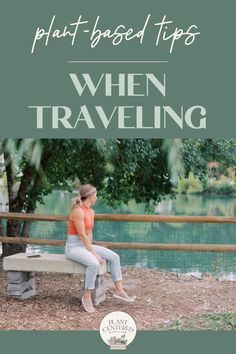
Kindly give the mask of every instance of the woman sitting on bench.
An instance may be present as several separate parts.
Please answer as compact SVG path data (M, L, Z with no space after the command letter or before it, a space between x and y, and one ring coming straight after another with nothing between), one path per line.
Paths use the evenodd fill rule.
M78 196L73 201L72 208L69 216L68 227L68 236L65 251L65 255L67 259L80 263L87 267L85 278L85 292L82 298L82 303L85 310L90 313L95 312L91 298L91 292L95 286L95 282L99 267L105 260L109 263L111 273L115 286L115 291L113 295L115 297L128 302L132 302L135 300L129 297L123 289L122 284L122 278L119 255L112 251L104 247L92 244L92 231L94 224L94 210L89 206L95 205L97 197L97 192L95 187L89 184L87 184L80 187Z

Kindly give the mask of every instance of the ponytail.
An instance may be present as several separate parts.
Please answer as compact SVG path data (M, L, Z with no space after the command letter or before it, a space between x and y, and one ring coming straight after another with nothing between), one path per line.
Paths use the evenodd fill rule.
M82 201L80 196L78 196L72 199L72 209L80 207L82 205Z
M85 184L87 185L81 185L79 191L78 196L73 199L72 200L72 209L77 208L82 206L84 200L85 200L92 194L96 192L96 188L93 186L89 184Z

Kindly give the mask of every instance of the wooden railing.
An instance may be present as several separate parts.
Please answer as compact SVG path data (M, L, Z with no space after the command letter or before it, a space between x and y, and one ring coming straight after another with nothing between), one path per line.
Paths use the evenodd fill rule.
M174 216L152 215L117 214L95 214L95 220L106 221L136 222L181 223L215 223L236 224L236 217L202 216ZM93 242L96 244L104 246L113 249L125 249L148 250L165 250L205 252L236 252L236 245L230 244L171 244L149 243L137 243L115 242ZM68 217L64 215L33 214L19 213L0 213L0 219L26 221L39 221L58 222L67 221ZM36 239L20 237L9 237L0 235L0 242L6 243L30 244L56 246L64 246L66 241L62 240Z
M102 221L110 221L133 222L151 222L174 223L232 223L232 224L236 223L236 217L207 216L177 216L167 215L169 216L161 215L151 215L129 214L95 214L95 220ZM38 214L18 213L14 213L0 212L0 219L18 220L25 221L25 220L32 221L67 221L68 216L62 215Z

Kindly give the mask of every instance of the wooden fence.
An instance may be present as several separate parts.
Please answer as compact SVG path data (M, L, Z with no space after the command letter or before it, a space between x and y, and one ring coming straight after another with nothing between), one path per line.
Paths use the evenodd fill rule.
M236 217L201 216L174 216L152 215L117 214L95 214L95 220L104 221L138 222L178 223L213 223L236 224ZM96 244L104 246L113 249L121 249L152 250L166 250L185 251L189 252L193 251L204 252L236 252L236 245L232 244L171 244L149 243L137 243L115 242L93 242ZM34 214L18 213L8 213L0 213L0 219L26 221L39 221L58 222L67 221L68 216L62 215ZM9 237L0 235L0 242L6 243L30 244L56 246L64 246L66 241L66 240L35 239L22 237Z

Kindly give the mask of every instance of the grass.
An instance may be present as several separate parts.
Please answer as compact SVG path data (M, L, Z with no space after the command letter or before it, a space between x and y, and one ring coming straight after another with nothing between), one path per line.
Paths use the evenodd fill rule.
M236 330L236 312L227 312L225 313L210 313L203 315L199 315L192 317L194 318L189 318L178 320L173 321L169 323L163 328L160 329L167 330Z

